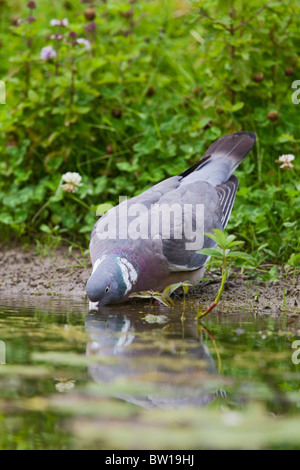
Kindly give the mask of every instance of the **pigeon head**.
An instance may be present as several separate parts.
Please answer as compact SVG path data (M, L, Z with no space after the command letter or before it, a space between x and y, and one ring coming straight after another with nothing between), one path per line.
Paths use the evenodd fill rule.
M137 280L138 274L136 270L129 260L125 256L117 255L104 255L94 263L92 275L90 277L87 283L86 290L88 297L92 302L99 302L100 306L122 302L126 298L127 298Z

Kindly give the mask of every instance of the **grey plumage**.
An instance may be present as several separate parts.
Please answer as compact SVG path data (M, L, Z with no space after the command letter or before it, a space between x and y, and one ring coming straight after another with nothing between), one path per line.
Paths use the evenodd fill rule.
M87 284L87 293L91 301L100 302L100 305L125 301L131 293L143 290L161 290L173 282L189 280L195 284L200 280L203 274L207 256L198 253L196 249L187 249L188 243L192 241L186 237L185 224L189 222L194 231L196 229L198 205L204 205L204 218L202 230L210 233L213 228L224 229L228 221L233 205L238 184L238 180L232 173L250 151L255 141L255 133L238 132L230 135L225 135L211 145L200 161L179 175L166 179L139 195L120 204L106 213L95 225L91 237L90 250L94 271ZM191 207L190 215L184 220L179 210L170 216L170 236L163 237L161 223L155 227L151 220L153 207L160 211L164 206ZM215 246L215 243L205 235L203 248ZM114 234L114 239L102 239L107 231Z

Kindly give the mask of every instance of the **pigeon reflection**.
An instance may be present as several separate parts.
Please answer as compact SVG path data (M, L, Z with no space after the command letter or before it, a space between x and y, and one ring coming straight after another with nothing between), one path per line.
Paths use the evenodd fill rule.
M177 408L187 406L195 406L202 407L213 401L218 394L218 375L215 364L206 346L202 341L202 337L198 338L196 328L194 323L186 327L183 333L181 321L168 321L164 324L149 324L143 319L143 315L130 310L125 305L117 308L103 308L99 311L90 311L86 318L86 328L91 339L87 346L87 357L95 356L100 358L99 363L89 365L88 370L90 375L95 382L107 388L107 394L145 408L159 407L164 408ZM116 391L121 382L120 393ZM124 391L124 383L127 383L126 393ZM113 359L108 361L102 360L106 358ZM128 391L128 384L133 389Z

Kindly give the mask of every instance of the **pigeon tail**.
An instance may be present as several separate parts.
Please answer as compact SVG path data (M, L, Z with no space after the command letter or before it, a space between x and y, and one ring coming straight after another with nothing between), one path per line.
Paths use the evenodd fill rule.
M223 136L210 146L200 161L180 175L183 179L181 184L189 184L195 181L205 181L214 186L222 184L228 181L237 167L248 154L252 148L256 140L256 136L254 132L246 133L245 131Z

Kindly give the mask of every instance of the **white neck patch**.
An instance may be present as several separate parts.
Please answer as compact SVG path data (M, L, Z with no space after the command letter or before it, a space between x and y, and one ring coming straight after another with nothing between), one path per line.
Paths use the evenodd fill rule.
M125 258L123 258L117 257L117 262L121 270L122 275L126 288L125 295L130 291L133 285L136 281L138 277L138 276L137 272L131 263Z

